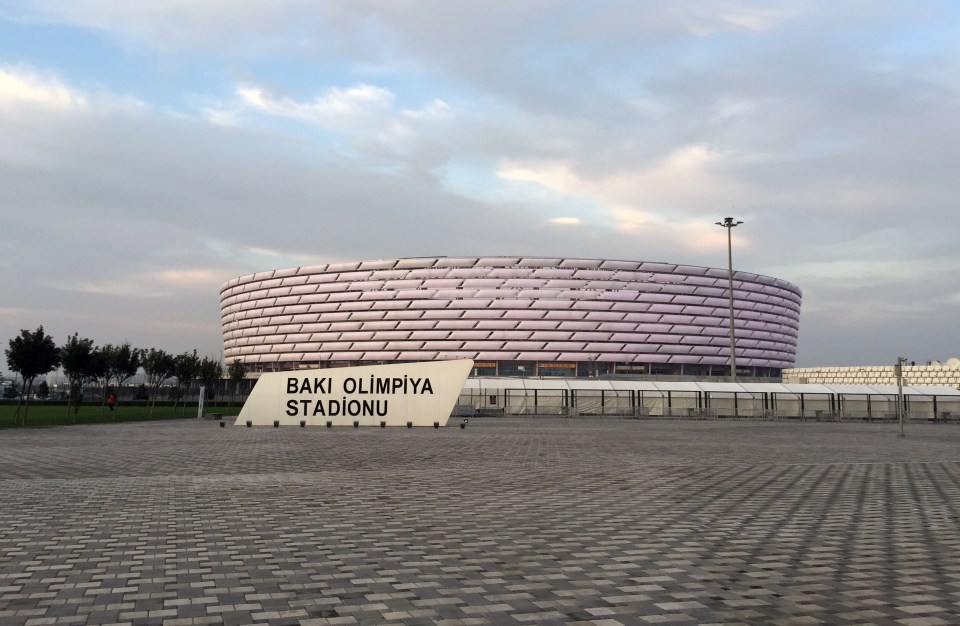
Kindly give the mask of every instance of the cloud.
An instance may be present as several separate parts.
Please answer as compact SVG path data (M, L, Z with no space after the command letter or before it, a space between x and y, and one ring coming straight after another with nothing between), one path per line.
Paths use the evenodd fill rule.
M15 105L38 106L46 108L67 110L84 108L88 105L86 97L63 84L59 79L53 76L43 75L27 68L5 66L0 65L0 106L9 105Z
M223 126L238 126L241 122L241 115L238 111L234 109L211 106L205 106L200 108L200 112L202 117L211 124Z
M266 115L292 119L317 127L333 135L347 138L352 148L377 153L382 150L407 152L419 140L421 129L429 134L428 126L434 122L445 122L454 118L450 105L436 98L421 109L397 109L395 94L388 89L366 84L359 84L346 88L332 87L310 101L298 101L288 97L278 97L257 86L243 85L235 90L241 106Z
M255 86L245 85L237 88L237 94L244 103L255 109L269 114L295 118L331 128L339 124L357 125L369 120L382 118L386 113L392 113L396 97L389 90L369 85L359 85L345 89L331 88L326 94L316 97L313 101L305 103L286 98L278 98Z
M18 22L65 24L101 32L117 38L127 46L147 45L168 53L186 49L221 50L243 55L245 40L247 53L254 49L273 50L289 50L303 44L300 37L277 37L278 32L303 27L302 36L307 34L306 28L319 14L314 3L307 0L282 0L266 3L255 0L209 0L199 3L188 0L141 0L132 3L119 0L37 0L28 4L6 0L0 4L0 15Z
M165 1L42 0L29 3L0 0L0 18L20 36L7 39L0 74L0 178L6 298L22 311L20 327L45 320L67 333L82 324L135 338L215 346L219 341L216 285L240 274L289 265L378 257L447 254L522 254L618 257L725 267L727 233L713 223L728 214L746 222L733 233L735 267L793 280L805 291L801 354L815 364L819 354L837 358L845 331L869 344L849 360L878 354L920 315L924 321L913 340L932 353L950 333L958 284L957 230L950 219L960 188L956 175L960 130L954 119L960 100L953 5L891 2L815 4L796 1L640 2L376 2L371 0ZM1 316L0 340L16 330L18 314ZM44 46L18 43L44 37Z
M685 20L690 32L699 37L706 37L723 31L743 31L758 33L773 30L801 14L800 4L793 2L779 2L779 6L757 7L755 2L719 2L694 8Z
M132 96L114 93L100 89L86 90L65 82L52 71L45 71L22 65L0 65L0 106L17 113L40 111L56 115L111 114L115 112L123 112L129 114L141 113L149 107L141 100Z
M594 174L578 170L575 163L568 161L552 161L502 164L496 173L503 179L537 184L562 196L578 196L591 198L602 212L624 229L628 230L673 221L683 221L682 212L698 213L699 209L721 198L746 197L752 191L734 184L730 179L717 170L720 163L729 163L731 156L720 154L701 144L677 148L651 163L629 169L622 167L617 171Z

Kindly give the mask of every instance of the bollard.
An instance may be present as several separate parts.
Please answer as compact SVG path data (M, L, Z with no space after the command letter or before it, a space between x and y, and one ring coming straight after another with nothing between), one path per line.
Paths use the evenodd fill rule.
M328 428L332 428L332 421L327 421L326 423L326 427Z
M219 423L220 428L225 427L225 422L221 421Z
M381 421L380 423L380 427L383 428L387 427L386 426L386 422L385 421Z
M465 429L466 425L465 423L461 423L460 426L461 429Z
M279 420L274 420L273 425L274 428L279 428L280 423Z
M437 429L439 428L439 422L434 422L434 428Z
M354 428L358 428L359 426L359 421L355 420L353 423Z
M412 428L412 422L410 421L408 421L406 425L407 425L407 428Z
M247 422L246 420L246 425L248 428L252 427L252 421L248 420Z
M306 424L305 420L301 420L300 423L299 422L301 428L304 428Z

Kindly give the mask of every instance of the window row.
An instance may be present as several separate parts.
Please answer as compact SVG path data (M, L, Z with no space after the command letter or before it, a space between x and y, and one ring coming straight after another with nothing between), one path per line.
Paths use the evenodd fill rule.
M590 323L578 327L573 324L562 325L552 329L539 330L512 328L508 329L486 328L476 326L448 327L437 327L430 329L379 328L372 324L339 323L326 325L284 325L249 327L234 326L226 328L224 334L226 339L262 337L277 341L317 341L421 338L425 340L457 338L468 339L527 339L560 340L569 339L586 340L648 341L650 337L659 334L674 337L694 337L705 336L728 337L730 331L724 326L698 326L659 324L646 324L627 329L609 325ZM792 329L770 325L741 326L735 337L772 337L795 340L797 335Z
M562 299L611 298L613 293L636 298L640 294L726 296L728 289L726 283L696 284L688 282L672 284L636 282L553 280L541 284L505 283L499 280L474 280L436 279L425 280L334 282L293 286L233 288L221 293L221 305L226 306L240 301L278 297L362 293L371 299L424 299L441 298L454 299L477 298L508 299ZM735 283L734 297L762 301L799 303L800 295L784 289L749 283Z
M228 354L227 358L239 358L246 363L268 362L293 364L303 362L311 363L329 361L359 362L398 361L413 361L467 358L479 361L584 361L586 356L593 361L614 362L626 364L661 363L695 363L725 365L728 360L725 353L710 354L665 352L657 353L597 353L586 355L581 352L521 352L489 349L484 351L404 350L388 349L363 352L346 351L296 354L270 353ZM748 350L738 353L738 367L765 367L780 368L793 361L794 355L766 350Z

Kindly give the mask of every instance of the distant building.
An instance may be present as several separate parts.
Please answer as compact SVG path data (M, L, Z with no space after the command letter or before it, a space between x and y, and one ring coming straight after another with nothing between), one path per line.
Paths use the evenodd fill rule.
M235 278L221 287L220 300L226 362L241 360L251 372L440 359L473 358L475 376L533 376L590 377L644 375L723 377L729 373L728 274L726 269L635 261L518 257L437 257L361 261L267 271ZM733 276L738 375L747 378L776 378L795 361L801 298L801 289L785 280L739 271Z
M896 385L897 381L893 364L884 366L811 367L785 369L782 374L784 383L791 384L866 385ZM960 358L951 358L942 363L936 361L923 365L907 364L902 367L902 384L913 386L948 386L960 388Z

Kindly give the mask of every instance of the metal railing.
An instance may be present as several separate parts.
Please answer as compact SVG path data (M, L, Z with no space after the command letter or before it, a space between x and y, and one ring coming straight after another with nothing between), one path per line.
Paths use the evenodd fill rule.
M604 407L594 406L582 409L562 406L508 406L503 408L475 407L468 405L457 405L454 417L506 417L525 416L529 417L602 418L661 420L683 419L694 420L738 420L783 421L852 422L897 422L897 413L892 411L832 411L820 409L806 409L802 411L786 411L746 408L717 408L661 407L654 409L643 407ZM929 411L920 412L912 411L904 414L904 421L916 423L960 423L960 412L941 411L935 414Z

